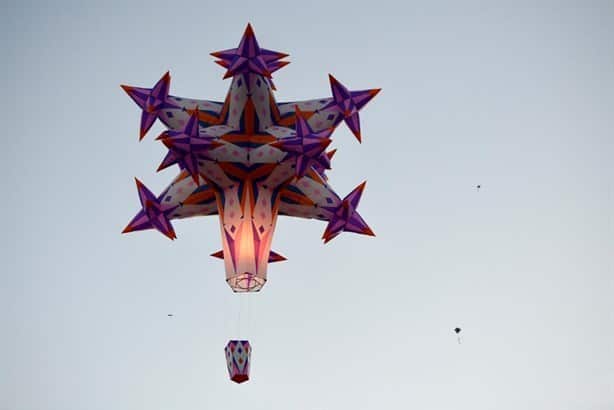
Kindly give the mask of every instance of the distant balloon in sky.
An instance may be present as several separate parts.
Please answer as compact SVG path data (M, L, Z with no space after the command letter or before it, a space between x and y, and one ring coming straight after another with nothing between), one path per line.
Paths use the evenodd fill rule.
M357 210L365 185L364 181L342 199L328 183L326 171L330 169L335 150L327 150L331 144L331 136L338 125L344 122L359 141L362 137L358 112L381 90L375 89L352 91L329 74L332 96L294 102L277 102L273 94L272 74L289 63L284 60L287 54L262 48L258 44L252 28L248 25L237 48L228 49L212 53L218 64L225 68L224 78L233 78L224 102L177 97L169 94L171 77L167 71L152 88L121 86L142 110L138 138L143 138L156 120L160 120L168 128L156 138L169 150L157 170L175 165L179 167L179 173L166 189L156 196L138 179L136 183L141 208L123 232L155 229L172 239L177 238L171 220L196 216L219 215L223 250L211 254L224 260L227 282L234 292L258 292L266 283L268 263L286 259L270 249L278 215L319 219L328 223L322 237L325 243L345 231L368 235L375 235Z
M454 327L454 332L455 332L457 336L457 340L459 344L461 343L461 339L460 334L462 330L461 328L457 327L455 329Z

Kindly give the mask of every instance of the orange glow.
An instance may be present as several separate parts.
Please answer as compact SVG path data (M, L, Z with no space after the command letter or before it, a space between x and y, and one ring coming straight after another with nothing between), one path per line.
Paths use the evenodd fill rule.
M277 215L277 205L271 209L267 201L255 202L250 184L246 184L240 199L235 191L228 191L224 193L227 200L226 208L220 214L221 229L226 276L229 286L236 292L255 292L260 290L266 282L268 262L271 248L271 243ZM266 189L261 187L260 190L263 194ZM259 218L254 216L256 208Z

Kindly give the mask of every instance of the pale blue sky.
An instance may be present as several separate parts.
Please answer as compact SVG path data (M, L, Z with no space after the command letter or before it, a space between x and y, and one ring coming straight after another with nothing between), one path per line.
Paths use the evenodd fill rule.
M265 0L257 2L26 2L4 2L0 16L3 97L0 106L5 141L0 163L7 230L0 240L0 410L254 409L283 410L389 409L606 410L614 409L614 143L614 2L597 2L431 2L287 2ZM360 211L378 237L345 234L322 246L323 222L280 218L272 247L289 260L269 267L269 281L261 293L244 298L232 293L224 281L223 263L207 255L221 248L217 216L174 223L179 239L173 242L155 232L119 235L138 207L134 175L158 193L173 178L175 170L154 173L165 151L152 137L163 128L157 123L142 143L137 141L140 112L118 84L150 86L169 68L172 75L172 95L223 100L228 83L208 52L235 47L248 21L252 23L261 46L289 53L291 64L275 74L278 101L329 96L328 72L353 89L383 87L383 91L362 111L363 143L358 144L344 125L335 132L333 146L339 149L329 179L341 196L368 179ZM252 380L242 386L228 381L222 349L229 337L248 337L253 345ZM458 346L452 328L463 327L464 343Z

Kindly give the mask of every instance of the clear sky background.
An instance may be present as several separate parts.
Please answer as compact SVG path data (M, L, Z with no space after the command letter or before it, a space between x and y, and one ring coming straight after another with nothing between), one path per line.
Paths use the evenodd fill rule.
M0 410L120 410L186 409L321 410L356 409L613 410L614 398L614 3L610 1L545 2L399 1L344 2L332 1L297 2L264 0L256 2L161 1L73 2L3 1L0 17L3 148L0 153L4 234L0 238ZM353 89L384 88L362 112L363 144L358 144L343 123L333 136L336 153L330 183L343 196L366 178L367 186L359 209L378 237L344 234L325 246L320 239L325 223L280 217L272 247L290 260L269 267L269 281L260 294L234 295L224 281L223 263L207 255L221 248L217 216L175 222L178 240L172 242L155 231L119 235L139 207L133 176L137 176L158 194L174 177L176 169L154 173L165 152L154 138L163 128L157 123L143 142L138 142L139 109L119 87L119 83L151 87L167 69L172 72L172 95L223 100L229 82L207 53L237 46L247 22L251 22L262 47L288 52L292 63L275 74L278 101L329 97L328 72ZM228 338L248 337L253 345L252 381L238 386L228 380L223 351ZM451 329L462 326L463 343L459 345Z

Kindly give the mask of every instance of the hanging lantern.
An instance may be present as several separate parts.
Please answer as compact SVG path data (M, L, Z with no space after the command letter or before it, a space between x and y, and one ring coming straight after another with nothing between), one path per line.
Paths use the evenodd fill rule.
M251 355L251 347L248 340L230 340L225 348L225 353L229 375L231 380L237 383L242 383L249 380L249 376Z
M271 243L276 223L279 199L275 199L272 205L269 196L273 196L271 188L261 186L257 187L258 194L254 194L255 188L250 184L244 184L239 188L239 184L233 184L231 188L225 189L220 197L220 204L224 200L227 204L219 209L223 248L221 256L225 261L226 281L234 292L255 292L260 290L264 285L267 279L268 262L278 254L271 252Z

